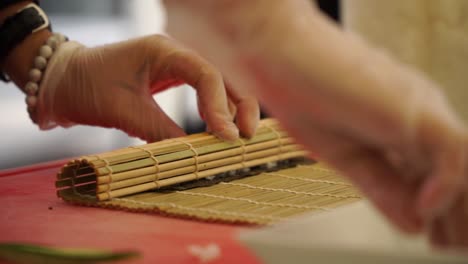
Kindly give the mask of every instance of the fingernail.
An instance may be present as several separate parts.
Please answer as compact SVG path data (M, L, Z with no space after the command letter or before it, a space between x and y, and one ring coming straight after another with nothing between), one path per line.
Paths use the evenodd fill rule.
M234 123L230 122L225 125L223 130L219 131L215 131L214 134L218 137L224 140L231 141L233 141L239 138L239 131L237 127Z

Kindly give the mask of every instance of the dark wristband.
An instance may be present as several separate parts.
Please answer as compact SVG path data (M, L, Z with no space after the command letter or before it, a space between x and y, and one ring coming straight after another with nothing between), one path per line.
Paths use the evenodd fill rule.
M11 5L21 2L25 1L23 0L1 0L0 3L0 10L6 8ZM31 2L33 2L37 5L39 5L39 1L37 0L33 1Z
M7 18L0 27L0 48L0 64L3 64L6 58L11 51L28 36L34 32L49 27L49 20L42 10L36 4L29 4L20 10L15 14ZM9 81L4 74L0 74L0 79L4 81Z

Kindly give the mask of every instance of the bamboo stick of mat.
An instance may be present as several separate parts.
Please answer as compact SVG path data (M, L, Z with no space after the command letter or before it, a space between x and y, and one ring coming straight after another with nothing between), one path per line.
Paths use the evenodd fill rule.
M79 171L84 170L89 170L89 166L94 170L96 174L100 176L112 173L119 173L125 171L130 171L154 165L154 159L151 157L157 157L158 163L161 164L186 158L193 157L194 153L190 148L189 144L194 147L199 155L207 154L217 152L220 150L235 148L272 140L277 140L280 145L284 143L280 139L287 136L283 131L276 132L275 127L269 127L267 131L264 127L259 127L260 132L254 138L247 140L239 140L233 143L225 142L211 136L202 138L208 138L207 141L202 141L198 144L192 143L195 141L188 141L184 138L183 140L179 139L172 139L172 141L177 141L179 145L170 144L170 146L177 148L177 152L171 149L167 149L167 145L163 143L163 150L154 149L150 149L145 146L139 147L131 147L124 149L128 152L123 154L120 150L112 152L114 157L107 154L100 156L98 161L93 155L94 160L89 161L90 156L85 156L78 160L72 161L71 164L80 164ZM66 173L58 174L60 179ZM121 161L116 163L116 160ZM113 164L111 160L114 160Z
M99 176L111 174L117 174L121 172L128 171L133 172L139 169L151 167L154 170L155 161L154 157L144 150L139 150L148 158L138 159L140 157L133 157L137 160L132 160L112 166L106 159L102 160L108 164L103 168L92 168L86 167L87 163L85 159L78 160L69 164L67 168L64 168L62 173L60 173L58 178L70 178L70 174L78 174L78 175L90 173L90 170ZM287 144L290 139L278 139L279 136L285 136L284 132L280 132L278 134L273 133L257 135L252 139L234 143L229 143L223 142L205 146L196 149L199 156L206 154L219 152L219 150L235 148L241 146L241 148L245 146L246 151L249 151L249 145L270 140L272 141L262 147L275 145L274 139L277 140L279 145ZM180 160L184 158L194 158L194 151L188 148L186 141L178 144L184 144L186 149L182 151L157 156L157 160L160 166L159 171L163 171L167 169L173 169L184 165L175 163L170 165L164 163ZM238 149L236 152L232 151L226 151L223 155L235 155L240 154ZM184 160L185 165L189 165L194 164L194 159ZM77 169L70 171L69 167L78 166ZM261 149L262 145L255 145ZM143 171L143 175L149 172ZM203 162L203 158L201 158L201 162ZM222 159L224 156L220 156Z
M274 119L261 120L257 135L248 140L241 139L233 143L224 142L209 134L203 133L181 138L168 140L137 147L133 147L92 156L86 156L68 163L59 174L56 184L60 196L60 189L88 190L93 187L97 200L105 200L126 195L198 179L229 171L255 166L274 161L299 157L306 155L278 125Z
M147 144L138 148L131 147L109 152L83 157L81 159L93 164L95 168L102 167L106 165L105 159L109 165L147 157L147 153L141 152L141 148L154 153L154 155L160 155L164 153L171 153L186 150L186 145L181 143L178 139L169 139L158 142ZM227 145L230 143L224 142L213 135L206 133L200 133L198 134L191 135L184 137L184 141L191 144L195 147L210 145L215 142ZM282 130L274 119L263 119L256 133L256 141L262 140L259 136L266 133L270 134L275 131L282 132Z
M96 177L94 173L87 173L79 177L74 178L73 181L76 184L82 184L95 179L99 186L98 191L105 191L110 186L124 186L133 181L145 182L145 179L163 179L180 175L213 168L221 166L273 155L286 152L293 151L300 149L299 145L294 144L290 138L285 138L280 141L283 143L281 150L276 146L277 142L267 142L246 146L244 152L242 148L228 150L197 157L196 162L193 158L181 160L156 166L152 166L134 170L126 171L119 173ZM72 178L60 179L56 181L56 187L64 187L72 184Z
M245 152L242 148L230 149L209 154L200 156L198 156L196 160L193 158L184 159L162 164L155 166L156 164L152 163L150 167L145 167L140 169L136 169L110 175L103 175L98 177L98 184L102 184L124 180L150 174L154 174L159 173L160 178L166 178L189 172L194 172L196 167L195 165L198 161L198 169L202 170L210 168L206 163L233 157L242 158L242 153L246 158L251 153L269 149L273 151L278 151L276 141L268 141L266 142L250 145L245 147ZM285 138L280 141L283 143L283 148L288 148L292 144L292 139L288 138ZM299 146L294 144L294 149L299 149Z
M170 153L182 150L186 150L186 145L177 140L171 139L161 141L144 145L140 147L130 147L99 154L84 156L76 160L69 161L69 165L82 163L79 169L87 169L88 167L97 168L119 163L123 163L148 157L147 151L154 152L155 155L160 155L160 153ZM203 146L211 143L210 141L221 143L222 141L210 134L206 133L200 133L198 134L191 135L184 137L184 141L193 145L194 146ZM256 136L275 131L283 132L275 119L263 119L257 131ZM255 137L258 142L260 137ZM224 142L227 146L229 143ZM238 145L234 144L233 147Z
M63 190L61 197L66 201L76 204L123 210L158 213L168 216L174 216L205 221L214 221L228 223L268 224L307 212L330 210L342 205L352 203L359 200L360 195L358 191L335 172L318 163L282 169L273 173L266 172L250 177L241 178L205 187L167 192L145 192L105 201L99 201L93 196L77 196L71 189Z
M194 180L204 178L215 175L221 173L229 171L241 169L245 167L251 167L276 161L281 160L295 158L304 156L307 153L304 151L297 151L273 156L249 161L245 162L245 165L239 163L225 166L203 171L197 174L193 173L170 178L158 181L154 181L142 184L136 185L107 192L98 193L97 196L98 200L103 201L132 194L138 193L177 184Z
M283 132L279 133L271 132L259 134L250 140L245 140L233 142L225 142L218 139L214 142L210 140L210 142L200 142L200 145L195 145L182 139L173 139L179 141L178 151L169 150L164 152L156 150L145 149L145 148L139 150L147 155L142 159L135 159L130 162L126 162L124 166L120 165L123 163L113 165L109 164L112 168L113 172L119 172L125 170L140 168L146 166L151 165L153 161L151 156L157 157L159 163L165 163L186 158L193 157L194 153L192 147L196 149L198 155L202 155L220 151L220 150L234 148L266 141L271 140L279 140L278 137L284 137L287 135ZM106 167L98 168L98 174L102 175L110 173Z
M270 141L271 140L280 142L281 138L286 136L285 132L277 135L273 133L267 133L246 141L242 143L239 141L233 143L225 142L217 142L214 144L210 144L197 147L188 145L185 144L191 144L183 141L179 144L184 144L185 148L177 152L163 153L159 155L156 155L152 152L141 150L140 151L146 153L146 157L142 159L138 159L123 163L97 168L96 172L99 176L126 171L133 170L154 165L154 161L153 157L157 159L158 164L162 164L170 162L195 157L194 148L199 156L211 153L216 153L225 149L241 148L243 144L246 146L260 142Z
M195 165L194 153L193 150L189 150L189 155L185 150L178 153L172 153L159 156L152 156L147 158L129 162L92 170L90 167L82 168L78 168L74 171L79 175L85 175L92 172L99 176L99 183L105 183L111 181L115 181L124 180L130 177L135 177L152 173L161 173L168 170L180 169L185 166ZM233 146L242 146L235 148L228 148L224 151L225 147L215 144L201 147L196 150L198 154L197 160L198 164L217 159L221 159L226 157L245 154L253 151L257 151L269 148L278 148L293 143L292 139L287 137L278 139L269 135L265 138L265 133L245 142L242 144L239 143ZM65 184L63 178L69 179L69 176L59 175L57 184L57 188ZM62 174L70 174L70 167L77 166L77 164L70 164L64 169ZM101 173L103 169L113 173ZM155 158L159 162L155 165ZM284 136L284 133L279 133L280 136ZM264 139L272 139L272 140L265 141ZM213 151L218 149L222 151ZM209 153L204 156L203 153ZM186 157L189 159L184 159Z
M252 153L246 154L243 156L239 155L222 159L219 159L200 164L198 169L195 165L185 167L175 170L167 171L159 174L153 173L137 177L129 177L124 180L118 181L108 181L104 183L99 182L100 177L98 177L98 185L97 192L105 192L111 190L127 187L151 181L157 181L182 175L196 172L200 174L202 171L219 167L250 161L256 159L274 156L279 151L276 149L266 149L268 150L259 151ZM288 145L290 146L285 146L280 154L299 150L299 145Z

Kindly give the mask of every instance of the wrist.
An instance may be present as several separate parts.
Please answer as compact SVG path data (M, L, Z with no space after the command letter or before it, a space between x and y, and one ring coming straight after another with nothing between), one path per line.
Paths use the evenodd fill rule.
M24 87L29 78L29 72L39 49L47 40L52 34L48 29L43 29L29 35L20 43L13 48L1 63L0 67L18 87ZM23 1L0 10L0 24L7 18L13 15L23 7L31 3L33 1Z
M15 84L22 89L25 85L29 78L29 72L39 49L47 40L52 34L48 29L36 33L29 36L20 44L12 50L11 54L6 58L5 63L4 71Z

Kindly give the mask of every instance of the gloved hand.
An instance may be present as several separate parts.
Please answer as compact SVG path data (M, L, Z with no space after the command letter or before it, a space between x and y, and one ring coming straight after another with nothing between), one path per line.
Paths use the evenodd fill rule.
M83 124L121 129L130 135L149 141L184 135L183 130L174 123L161 109L153 99L152 94L174 85L185 83L189 84L197 90L199 109L210 130L221 138L234 141L240 134L248 137L254 135L259 117L259 109L255 98L238 92L226 85L222 75L207 61L192 51L183 47L173 40L163 36L155 35L94 48L87 48L75 42L64 43L50 61L40 88L37 120L40 127L46 129L59 125L65 127L77 124ZM233 124L234 118L237 125Z
M169 33L178 39L194 47L218 66L234 85L251 89L272 114L281 121L285 128L319 158L336 168L353 181L370 200L395 224L407 232L418 232L425 228L431 228L430 223L442 216L464 190L466 185L464 144L466 140L465 127L452 111L438 87L419 72L395 61L383 52L370 47L356 36L342 31L315 8L308 0L278 1L259 0L255 1L184 1L166 0ZM191 25L189 29L182 25Z
M432 219L430 223L430 236L432 243L442 248L450 248L454 247L465 251L468 247L468 229L467 225L468 221L468 190L466 187L456 198L454 203L450 204L447 209L443 213Z

